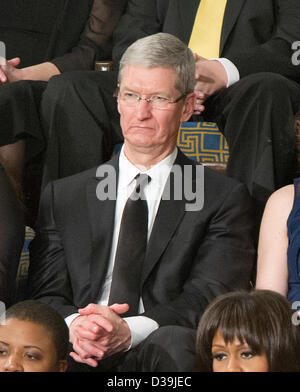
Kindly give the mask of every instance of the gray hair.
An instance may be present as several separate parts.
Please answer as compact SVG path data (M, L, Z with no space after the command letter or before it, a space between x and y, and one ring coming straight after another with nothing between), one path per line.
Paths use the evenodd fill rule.
M136 66L173 68L177 75L175 84L175 88L183 94L188 94L194 91L195 79L195 63L193 54L189 48L179 39L171 34L163 33L158 33L138 40L130 46L127 49L121 58L118 77L118 83L120 84L124 67L131 65Z

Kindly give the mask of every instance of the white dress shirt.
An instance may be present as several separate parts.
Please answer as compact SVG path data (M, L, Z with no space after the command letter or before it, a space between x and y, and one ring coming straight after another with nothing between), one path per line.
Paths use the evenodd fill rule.
M240 75L238 69L229 59L223 58L216 58L212 60L216 60L218 61L222 64L226 71L228 80L227 85L226 87L230 87L233 84L240 80Z
M127 199L131 194L135 187L136 182L135 178L141 171L130 162L126 157L122 148L119 159L119 176L113 234L110 258L106 276L102 290L99 294L98 304L107 306L109 297L114 263L119 233L122 215ZM144 173L151 177L151 182L145 186L144 191L148 206L148 239L149 239L163 192L166 183L173 165L177 156L177 147L171 154ZM145 339L148 335L159 327L157 322L145 316L131 316L123 319L127 322L131 332L131 347L135 346ZM65 319L68 326L80 314L76 313L69 316ZM144 308L142 298L140 298L139 309L139 314L144 312Z

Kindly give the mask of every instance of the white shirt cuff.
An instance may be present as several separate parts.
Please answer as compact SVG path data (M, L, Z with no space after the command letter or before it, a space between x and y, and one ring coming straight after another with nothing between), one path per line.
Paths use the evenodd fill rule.
M68 327L69 328L73 320L79 316L81 315L79 313L75 313L73 314L72 314L68 316L64 319Z
M228 87L240 80L240 75L238 70L236 66L229 60L225 58L215 58L212 60L216 60L220 62L223 66L224 67L227 74L228 82L226 87Z
M126 351L136 346L155 330L159 328L159 326L157 322L147 317L143 316L134 316L130 317L124 318L128 325L131 333L131 342L130 346ZM73 320L81 315L78 313L74 313L65 318L65 321L68 327L69 328Z
M131 332L131 344L128 350L136 346L155 330L159 328L159 326L157 322L147 317L143 316L134 316L125 318L124 319L127 323Z

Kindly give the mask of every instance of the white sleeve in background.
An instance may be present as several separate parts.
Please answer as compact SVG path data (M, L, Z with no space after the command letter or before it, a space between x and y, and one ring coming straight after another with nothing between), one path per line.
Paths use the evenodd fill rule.
M143 316L133 316L131 317L124 318L124 319L127 323L130 329L131 333L131 344L128 350L136 346L155 330L159 328L159 326L157 322L147 317Z
M228 80L227 86L225 87L229 87L235 83L240 80L240 75L238 70L236 66L229 60L225 58L217 58L213 59L219 61L223 66L224 67L227 74Z

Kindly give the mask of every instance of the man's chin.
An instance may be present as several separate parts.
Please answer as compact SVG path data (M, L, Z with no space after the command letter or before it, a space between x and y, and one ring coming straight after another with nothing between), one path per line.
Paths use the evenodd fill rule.
M142 148L149 148L154 147L153 137L142 135L137 134L133 136L135 137L128 138L127 141L131 146Z

